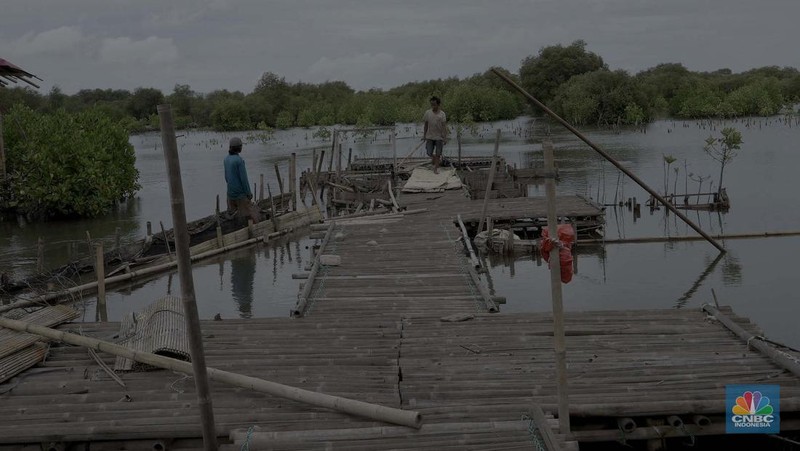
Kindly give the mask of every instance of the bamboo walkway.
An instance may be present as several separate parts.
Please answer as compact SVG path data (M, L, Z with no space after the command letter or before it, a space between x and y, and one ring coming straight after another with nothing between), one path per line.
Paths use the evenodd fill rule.
M421 412L424 426L419 431L375 422L219 384L211 383L219 436L242 445L251 426L250 443L269 443L269 449L533 449L536 437L529 434L531 409L555 410L554 370L551 317L547 314L477 314L470 321L445 322L436 317L417 316L401 319L355 316L206 321L202 323L209 366L313 390ZM680 415L695 436L705 432L689 422L696 415L706 415L717 428L723 421L725 383L780 383L783 425L797 427L800 404L800 380L758 352L751 351L720 324L698 310L649 310L570 313L566 314L571 413L576 437L587 442L625 439L614 422L621 417L635 417L640 425L628 438L647 433L642 419ZM53 345L46 362L0 385L0 446L20 443L147 440L198 439L199 419L192 379L167 371L119 373L123 388L82 348ZM119 323L85 323L60 328L111 340L119 331ZM723 311L752 333L761 332L747 320ZM101 361L112 367L115 357L100 354Z
M781 350L783 362L764 353L702 310L665 310L568 312L565 319L572 435L559 434L557 421L547 414L557 411L551 315L544 313L513 314L487 313L491 305L472 273L453 221L456 214L474 211L475 204L457 193L402 195L397 201L411 210L428 209L415 214L334 222L320 254L340 256L339 265L320 265L309 280L308 301L298 318L203 321L202 325L208 366L319 392L422 413L423 426L417 430L364 419L218 383L210 383L221 449L341 450L469 450L578 449L578 442L609 442L723 434L726 384L779 383L783 430L800 430L800 378L784 367L796 357ZM124 372L113 376L102 367L114 365L114 357L71 346L52 345L46 361L0 384L0 450L20 444L60 445L92 441L92 449L195 449L200 445L199 415L192 379L170 371ZM60 329L112 341L119 340L119 323L67 324ZM750 336L762 334L756 326L727 309L721 310ZM514 207L517 214L537 215L535 199ZM684 425L655 427L672 415L680 418ZM618 420L630 419L635 427L623 433ZM507 208L507 199L497 199L491 208ZM575 198L559 198L559 203L568 204Z

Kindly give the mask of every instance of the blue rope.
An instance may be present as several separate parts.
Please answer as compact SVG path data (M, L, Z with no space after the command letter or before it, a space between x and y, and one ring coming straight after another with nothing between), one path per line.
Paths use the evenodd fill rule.
M249 451L249 444L252 434L254 430L254 426L252 426L248 428L245 441L242 445L240 449L240 451Z

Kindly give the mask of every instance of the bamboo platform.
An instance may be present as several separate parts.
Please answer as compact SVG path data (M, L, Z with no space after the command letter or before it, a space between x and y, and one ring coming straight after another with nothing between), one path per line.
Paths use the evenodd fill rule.
M249 427L251 449L347 449L535 449L529 429L533 411L538 407L545 411L555 411L554 363L552 349L552 318L547 314L478 314L464 322L446 322L437 317L414 316L394 319L348 315L202 322L208 365L303 388L422 412L424 426L418 430L396 427L212 382L214 410L220 439L230 444L244 444ZM563 449L575 449L574 441L615 441L625 438L616 425L617 418L632 418L638 426L627 439L655 437L645 422L677 414L692 435L718 434L725 408L724 384L762 383L781 384L781 416L784 429L800 429L800 380L758 351L750 350L721 324L699 310L644 310L566 313L570 401L574 438L560 442ZM123 388L82 348L52 344L47 361L0 385L0 449L12 444L93 442L92 449L102 449L102 442L144 440L169 444L172 439L198 439L200 428L192 379L167 371L119 373ZM60 328L110 340L119 331L119 323L85 323ZM751 333L761 333L750 321L722 311ZM711 424L701 428L690 423L696 414L709 417ZM103 363L114 365L114 356L100 354ZM660 433L684 434L678 427Z
M712 316L701 310L662 310L567 312L565 320L571 432L563 435L551 413L557 412L552 318L548 313L496 314L497 306L476 274L473 261L466 256L454 218L480 214L481 202L469 200L462 191L430 194L400 194L395 201L406 210L387 215L341 217L313 228L324 233L292 318L202 321L207 364L211 367L323 393L421 413L422 428L413 429L370 420L215 382L211 384L217 431L223 449L350 450L578 449L578 442L609 442L723 434L726 384L779 383L782 429L800 431L800 371L794 355L755 338L763 333L754 325L725 308ZM23 444L45 444L49 450L91 442L91 449L186 449L199 446L200 422L192 379L166 370L109 374L115 357L101 354L97 359L82 348L52 344L46 361L0 384L0 450ZM544 203L537 198L490 199L489 214L519 218L544 216ZM119 323L68 324L60 328L111 341L121 341ZM602 214L598 207L572 195L557 198L559 216ZM678 417L683 426L664 425L668 417ZM623 432L617 424L623 420L634 426Z

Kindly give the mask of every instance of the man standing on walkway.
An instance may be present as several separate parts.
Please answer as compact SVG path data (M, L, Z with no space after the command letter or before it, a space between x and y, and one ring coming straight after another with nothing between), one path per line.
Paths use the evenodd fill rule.
M443 151L443 147L446 143L449 134L449 130L446 123L446 113L440 109L441 100L438 97L434 96L430 98L431 109L425 112L423 117L424 127L423 139L426 143L426 147L427 155L432 157L432 162L434 169L434 173L438 173L438 169L440 164Z
M227 203L229 213L236 213L236 217L251 218L255 224L258 222L260 216L252 204L253 195L249 183L245 163L239 154L242 150L243 145L241 139L237 137L232 137L229 143L229 154L224 160L224 166L225 178L227 185Z

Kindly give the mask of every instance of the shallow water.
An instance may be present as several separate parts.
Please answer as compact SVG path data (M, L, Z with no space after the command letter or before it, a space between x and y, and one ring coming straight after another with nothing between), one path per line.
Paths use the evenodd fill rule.
M754 319L771 338L800 347L800 335L795 326L797 294L794 280L794 250L800 248L800 237L749 240L728 240L723 243L729 252L717 261L718 251L706 242L631 244L608 244L604 250L583 248L578 257L578 275L564 287L564 303L567 310L696 307L710 300L713 287L721 304L731 304L738 313ZM800 230L800 208L795 171L800 165L797 149L800 127L785 125L777 119L755 119L725 124L741 129L744 143L738 157L725 169L725 184L733 205L729 213L690 212L686 214L712 234ZM0 271L23 275L34 271L37 237L44 237L47 267L53 267L87 253L86 231L112 245L117 226L124 242L143 238L146 221L171 227L171 214L159 134L132 136L143 188L135 200L106 217L90 220L38 224L0 223ZM287 316L298 292L298 283L290 274L302 271L311 241L302 236L288 236L275 245L244 249L195 267L195 283L201 317ZM675 121L658 121L642 131L587 131L588 136L657 190L664 191L663 154L678 158L670 169L670 192L677 177L678 192L697 192L698 184L685 178L685 172L718 178L718 165L701 150L706 137L724 126ZM560 194L578 193L606 203L634 196L642 203L648 195L573 136L551 127L561 176L558 188ZM221 163L230 134L187 132L178 138L188 218L199 218L213 211L216 194L225 195ZM326 167L331 144L313 137L313 130L295 129L276 132L269 140L251 133L243 151L252 184L262 172L275 193L277 189L273 165L277 163L285 179L290 153L298 154L298 172L310 165L313 148L326 149ZM545 266L539 267L531 257L520 256L513 265L491 257L490 286L509 301L500 308L502 312L547 311L550 307L549 277ZM526 118L495 124L479 124L479 136L464 138L463 155L490 154L494 126L503 130L500 152L511 165L541 164L541 138L547 129L539 120L532 137L514 133L527 122ZM608 207L606 237L611 238L692 234L688 227L662 209L651 213L643 205L641 218L635 220L627 209ZM173 273L108 294L109 319L114 320L170 292L179 292L178 279ZM354 157L391 156L391 149L386 133L364 139L349 138L343 145L345 158L350 148ZM414 127L400 125L397 154L402 157L418 144ZM86 299L86 320L94 320L93 299ZM530 195L544 195L543 186L531 185ZM455 143L449 143L445 154L455 158ZM706 180L702 191L710 190Z

